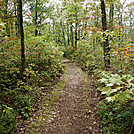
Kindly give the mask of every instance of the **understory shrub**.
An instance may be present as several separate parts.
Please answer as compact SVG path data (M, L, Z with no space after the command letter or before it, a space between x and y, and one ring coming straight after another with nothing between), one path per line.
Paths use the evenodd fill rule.
M9 107L6 105L0 105L0 133L3 134L10 134L8 133L13 134L14 134L14 130L16 126L16 121L15 120L16 116L15 112L13 108Z
M60 76L64 69L64 66L62 58L63 58L63 52L59 50L59 49L54 42L46 42L44 38L42 37L30 37L32 38L27 38L26 42L26 62L24 72L23 71L24 78L22 79L20 73L21 75L21 69L20 50L20 46L16 38L16 45L13 45L8 42L8 48L4 48L3 46L2 53L0 53L1 60L0 69L0 133L3 134L7 134L14 133L15 127L17 126L15 121L20 119L18 118L26 119L28 118L30 113L33 109L40 97L42 87L43 89L51 85L56 79L56 78Z
M63 49L65 57L71 58L73 62L74 61L77 62L82 68L90 73L95 69L99 67L100 68L104 68L103 54L103 50L101 46L99 45L96 47L93 46L90 41L82 40L78 42L78 44L77 48L73 48L72 46L68 46L67 48Z
M102 78L99 80L100 84L100 87L96 90L99 90L101 94L101 100L98 107L98 114L100 118L101 124L104 131L104 133L113 134L132 134L134 131L134 82L133 84L134 77L131 75L123 75L113 74L110 72L101 72L101 74Z
M131 101L129 101L125 103L115 102L101 102L98 107L99 110L98 113L101 122L100 122L105 134L133 134L134 128L134 103Z

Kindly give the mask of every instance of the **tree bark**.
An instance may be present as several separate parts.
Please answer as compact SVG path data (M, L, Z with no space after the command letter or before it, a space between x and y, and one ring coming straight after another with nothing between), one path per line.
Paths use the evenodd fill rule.
M15 31L17 33L15 33L17 37L18 31L18 21L15 17ZM14 15L18 17L17 14L17 9L16 2L14 2L14 6L15 10L14 11Z
M36 0L35 7L35 36L37 36L38 35L37 24L38 15L37 10L37 0Z
M68 47L70 43L69 30L70 32L69 27L69 23L67 21L67 37Z
M110 6L109 19L109 26L111 31L113 31L113 23L114 11L114 7L113 0L110 0Z
M73 25L71 21L70 23L70 34L71 46L74 47L73 44L74 46L74 42L73 31Z
M66 42L65 35L65 29L64 24L65 23L61 22L62 27L62 31L63 39L64 46L66 46Z
M78 32L77 34L78 30L77 32L78 24L78 19L77 10L77 6L76 4L75 11L75 48L77 48L77 40ZM76 0L75 0L75 4L76 2Z
M5 12L4 10L5 14L5 15L4 19L5 17L6 29L6 33L9 38L10 36L10 27L9 26L10 18L8 18L8 0L6 0L4 1L5 5Z
M99 21L99 15L98 17L99 11L98 10L99 10L97 5L97 16L95 17L97 17L96 22L96 26L98 29L99 25L98 27Z
M108 70L109 70L110 66L110 49L108 39L108 35L106 35L107 28L106 13L104 0L101 0L101 5L102 19L102 29L104 33L103 35L104 41L104 47L103 45L104 55L105 69Z
M23 17L22 10L23 12L22 7L22 0L18 0L18 9L19 13L18 11L19 21L19 25L20 29L19 29L21 41L21 63L22 69L21 74L22 76L21 76L23 79L23 74L25 65L25 51L24 40L24 36L23 23Z

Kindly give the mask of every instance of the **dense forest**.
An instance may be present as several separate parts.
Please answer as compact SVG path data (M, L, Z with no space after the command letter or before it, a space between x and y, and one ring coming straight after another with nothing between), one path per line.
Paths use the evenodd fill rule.
M133 19L134 11L134 1L118 0L57 0L0 0L0 134L12 134L16 133L16 129L21 120L29 120L30 116L39 110L39 104L41 100L42 93L46 91L49 92L49 88L56 84L66 71L66 64L64 61L65 58L71 60L71 62L77 63L82 70L87 73L89 77L92 77L98 99L97 110L96 112L98 115L101 128L105 134L130 134L134 133L134 17Z

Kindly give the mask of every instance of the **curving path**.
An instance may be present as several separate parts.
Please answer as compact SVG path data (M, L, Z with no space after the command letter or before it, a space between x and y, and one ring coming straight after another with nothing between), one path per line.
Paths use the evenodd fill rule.
M67 65L67 79L62 86L62 90L57 88L53 88L52 93L55 95L52 95L48 96L48 94L44 95L48 98L50 97L51 98L47 100L47 104L46 106L46 99L42 100L40 113L39 111L38 116L32 117L30 122L26 123L24 128L20 128L24 131L17 132L17 134L25 133L26 134L102 134L101 128L98 126L99 119L96 113L97 111L96 104L97 106L97 98L94 85L93 84L91 78L88 78L88 77L80 68L69 61L69 60L66 59L64 60ZM47 111L46 109L47 105L48 106L48 107ZM53 103L51 102L53 99Z
M90 79L87 78L86 74L83 73L80 68L77 67L72 64L69 60L65 60L66 64L67 64L68 76L68 80L57 102L54 106L53 118L52 122L49 123L51 124L47 124L47 126L44 132L44 134L100 134L102 133L100 129L98 123L97 125L98 119L98 118L96 114L97 107L96 109L97 98L95 95L94 88Z

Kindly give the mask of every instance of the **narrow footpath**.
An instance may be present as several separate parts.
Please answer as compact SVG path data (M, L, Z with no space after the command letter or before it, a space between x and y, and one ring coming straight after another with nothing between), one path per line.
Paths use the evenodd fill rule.
M40 123L36 124L34 123L38 121L35 121L34 120L33 126L28 127L25 131L26 134L102 134L101 128L98 126L99 119L96 113L97 111L96 104L97 106L97 98L95 88L93 84L91 79L87 76L85 72L84 72L77 66L72 63L68 60L64 60L67 65L67 72L66 76L64 76L66 80L63 85L63 89L54 89L53 92L55 93L54 102L51 108L49 108L50 112L45 113L43 117L41 115L37 118L40 118ZM45 120L46 119L45 117L48 113L49 115L49 119ZM44 110L42 109L42 111L46 111ZM42 120L41 117L43 118Z

